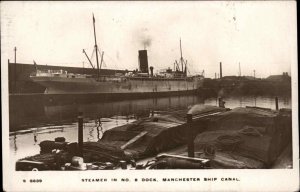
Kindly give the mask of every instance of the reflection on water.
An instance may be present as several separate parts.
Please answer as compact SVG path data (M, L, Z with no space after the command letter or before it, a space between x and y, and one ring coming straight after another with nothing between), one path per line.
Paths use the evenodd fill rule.
M56 126L49 126L35 128L31 128L24 131L23 130L14 132L10 132L10 154L14 162L21 158L22 158L40 153L40 148L38 144L42 141L47 140L53 140L57 137L65 137L67 142L77 142L78 134L77 123L72 123L72 124L61 126L62 127ZM116 120L118 125L123 125L127 123L131 122L135 120L134 118L127 119L121 118L116 119L114 118L104 118L104 120L99 127L99 123L95 123L95 120L88 120L84 122L83 137L84 141L97 141L103 136L103 132L116 126Z
M253 106L267 108L275 109L275 97L265 97L260 96L256 97L248 96L242 96L238 97L225 97L223 98L226 103L225 104L226 107L233 108L238 107ZM291 108L291 100L292 99L283 97L284 98L279 98L279 108ZM218 98L209 98L204 101L205 104L214 105L218 105Z
M175 97L171 97L147 99L132 100L109 102L88 103L82 104L74 103L70 104L52 105L44 104L46 103L42 98L28 97L22 101L22 99L10 100L10 131L14 131L31 127L43 126L51 124L58 124L71 123L76 121L78 112L81 111L87 119L88 118L95 119L100 117L125 116L134 116L137 118L147 116L150 110L175 110L179 108L183 108L196 103L204 103L203 99L193 96L177 96Z
M14 135L13 138L13 145L14 147L13 148L15 153L18 149L17 146L17 135Z
M154 111L170 111L184 109L195 104L199 104L218 105L218 98L209 98L205 99L195 96L177 96L171 97L109 102L101 103L57 105L45 105L42 100L30 99L22 102L17 100L14 104L10 104L10 152L13 162L21 158L39 153L39 142L46 140L53 140L57 137L65 137L68 142L77 142L77 116L79 111L82 111L84 115L84 141L98 141L103 135L104 131L114 127L126 124L142 117L147 117ZM250 106L262 107L275 109L275 101L274 97L263 97L244 96L240 97L224 97L225 106L230 108ZM279 98L279 108L291 108L291 98ZM26 108L26 105L31 106Z

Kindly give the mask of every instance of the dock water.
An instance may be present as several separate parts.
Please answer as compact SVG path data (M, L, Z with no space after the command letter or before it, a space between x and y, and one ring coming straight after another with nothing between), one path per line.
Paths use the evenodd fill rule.
M219 107L203 105L196 105L191 108L172 112L153 112L152 116L106 131L101 139L96 142L83 142L83 159L84 163L96 163L99 169L99 164L110 164L112 170L120 166L120 162L130 163L140 161L147 158L150 158L161 166L151 166L156 169L196 168L202 167L209 168L269 168L279 161L278 159L291 142L291 110L287 109L276 110L254 107L235 108L231 110ZM17 170L26 170L26 164L34 162L43 164L41 170L57 169L64 164L72 162L72 158L79 156L77 143L59 142L50 143L43 148L48 148L47 153L43 153L23 159L18 162ZM192 124L186 123L186 116L188 112L193 114ZM193 144L192 157L188 145L190 138L189 134L193 135L192 139ZM197 159L209 161L209 166L203 163L191 162ZM56 153L49 152L54 149L59 149L60 151ZM167 152L166 156L160 154ZM104 170L109 166L104 166Z

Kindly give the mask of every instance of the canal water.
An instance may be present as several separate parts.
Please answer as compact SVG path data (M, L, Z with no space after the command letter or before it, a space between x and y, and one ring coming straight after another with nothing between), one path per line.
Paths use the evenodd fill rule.
M84 118L84 141L96 141L101 138L105 130L132 122L142 117L148 117L152 112L167 111L172 111L184 109L195 104L218 105L218 98L204 98L189 95L191 96L180 96L157 98L120 101L108 102L86 103L78 103L54 105L47 103L42 99L33 97L25 100L20 99L10 102L9 110L10 118L9 120L10 124L9 130L10 158L14 164L18 159L37 154L40 152L39 143L45 140L53 140L57 137L65 137L68 142L77 142L77 116L79 111L83 112ZM275 109L275 101L274 97L266 96L236 96L234 97L224 97L225 106L229 108L253 106ZM279 108L291 108L291 97L279 97Z

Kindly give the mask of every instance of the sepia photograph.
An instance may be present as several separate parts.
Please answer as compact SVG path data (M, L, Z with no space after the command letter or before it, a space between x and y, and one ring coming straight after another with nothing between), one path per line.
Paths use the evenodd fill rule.
M299 191L299 147L297 26L296 1L139 1L68 1L16 2L1 1L1 49L2 154L4 173L4 191L175 191L224 191L228 190Z

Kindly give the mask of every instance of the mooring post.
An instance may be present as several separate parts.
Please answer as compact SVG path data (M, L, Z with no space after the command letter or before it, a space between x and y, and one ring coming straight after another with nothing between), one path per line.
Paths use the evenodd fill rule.
M192 115L191 113L187 113L187 126L188 124L187 132L187 136L188 152L188 157L194 157L194 145L193 132L192 119Z
M127 162L123 160L121 160L120 163L121 169L124 169L122 170L127 169Z
M218 102L219 107L224 107L224 105L222 97L219 97Z
M79 112L78 119L78 156L83 157L83 113L81 112Z
M278 97L275 97L275 101L276 109L277 111L279 109L278 104Z
M222 98L221 96L219 99L218 97L218 106L224 108L225 108L225 103Z

